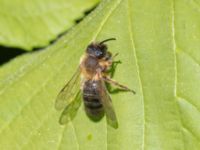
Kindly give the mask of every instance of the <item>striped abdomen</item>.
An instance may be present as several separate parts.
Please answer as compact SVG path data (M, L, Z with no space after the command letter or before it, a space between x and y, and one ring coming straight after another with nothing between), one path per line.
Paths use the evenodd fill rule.
M99 97L99 92L97 92L101 89L99 89L99 85L98 81L95 81L89 80L85 82L83 86L83 98L86 112L89 117L93 119L100 119L102 116L104 112L103 110L103 106L101 102L100 95Z

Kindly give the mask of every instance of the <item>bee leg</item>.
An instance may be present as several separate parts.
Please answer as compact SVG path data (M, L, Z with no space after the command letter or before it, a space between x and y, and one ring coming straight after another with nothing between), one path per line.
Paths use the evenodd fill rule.
M121 84L116 81L113 80L107 77L103 77L104 81L118 87L123 90L131 92L134 94L135 94L137 93L133 90L124 85Z
M119 60L117 61L113 61L111 66L107 72L109 74L110 74L111 79L113 76L114 76L116 68L117 68L118 64L121 64L121 61Z

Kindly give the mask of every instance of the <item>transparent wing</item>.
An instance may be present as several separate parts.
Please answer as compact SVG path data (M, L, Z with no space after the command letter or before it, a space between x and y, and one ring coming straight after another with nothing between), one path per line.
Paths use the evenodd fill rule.
M59 123L61 124L65 124L72 120L73 120L76 115L79 108L81 104L81 91L79 91L73 101L68 105L67 106L62 113L60 117Z
M58 95L55 102L55 108L58 110L60 110L66 107L76 96L79 91L80 93L80 68L78 67L77 71L75 73L69 81L63 88Z
M107 120L108 124L115 128L119 127L118 126L118 123L116 115L114 109L112 105L112 101L107 91L104 81L101 78L100 82L100 86L99 91L102 103L102 105L103 105Z

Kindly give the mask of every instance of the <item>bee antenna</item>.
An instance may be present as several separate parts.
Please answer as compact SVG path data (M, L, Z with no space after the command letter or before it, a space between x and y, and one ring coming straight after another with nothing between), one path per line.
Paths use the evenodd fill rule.
M115 40L117 39L115 38L111 38L104 40L100 42L100 45L108 41Z

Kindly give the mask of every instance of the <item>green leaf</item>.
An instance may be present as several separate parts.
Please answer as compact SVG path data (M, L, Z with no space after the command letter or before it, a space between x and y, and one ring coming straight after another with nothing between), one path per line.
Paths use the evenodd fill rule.
M13 149L40 149L44 150L67 149L74 150L78 149L123 150L131 149L138 150L192 150L200 150L200 81L200 35L199 26L200 22L199 11L199 5L197 1L179 0L173 1L147 0L114 0L110 1L106 0L101 3L99 7L80 24L70 31L67 35L62 37L58 42L45 50L24 55L14 60L0 69L0 149L4 150ZM109 49L112 53L120 52L116 59L120 59L122 63L118 65L115 74L114 79L136 91L136 96L131 93L120 92L111 95L116 113L119 123L119 129L114 129L107 125L105 117L99 122L93 122L86 116L82 105L73 121L65 126L61 126L58 122L61 112L57 112L54 108L55 99L60 90L70 78L79 64L79 58L83 54L86 47L90 42L95 40L100 41L114 36L118 41L108 43Z
M0 0L0 44L3 45L13 47L18 47L22 48L26 50L30 50L35 47L39 47L46 46L50 41L54 39L60 34L65 31L69 28L75 23L75 19L77 19L83 16L83 11L87 10L96 4L99 0L87 0L83 1L77 0L43 0L39 1L33 0L11 0L13 1Z

